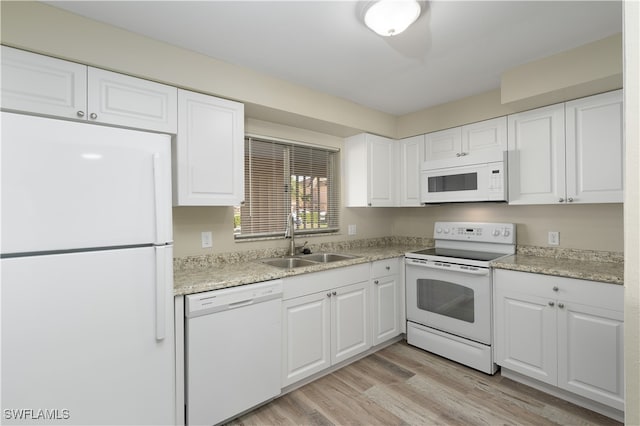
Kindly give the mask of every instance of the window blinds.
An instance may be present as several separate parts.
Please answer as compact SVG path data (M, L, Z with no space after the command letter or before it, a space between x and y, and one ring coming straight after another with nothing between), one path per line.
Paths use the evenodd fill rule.
M339 194L337 180L337 152L330 149L262 139L245 138L245 203L239 208L239 222L234 225L236 238L284 235L288 215L293 212L297 233L338 232Z

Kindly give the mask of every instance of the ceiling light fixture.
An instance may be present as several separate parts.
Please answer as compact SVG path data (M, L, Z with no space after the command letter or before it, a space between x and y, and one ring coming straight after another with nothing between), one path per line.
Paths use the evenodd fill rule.
M382 36L393 36L401 33L417 20L421 12L421 7L417 0L378 0L369 6L364 15L364 22L371 30Z

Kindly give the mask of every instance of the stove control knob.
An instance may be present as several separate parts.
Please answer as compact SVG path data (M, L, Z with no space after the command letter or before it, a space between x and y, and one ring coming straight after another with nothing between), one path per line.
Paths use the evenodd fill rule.
M503 235L506 237L510 236L510 230L506 228L505 228L503 232Z
M492 235L496 237L500 235L501 233L502 232L498 229L494 229L492 233Z
M443 231L442 228L438 227L436 230L436 233L440 234Z
M444 232L445 234L449 234L450 230L449 228L444 228Z

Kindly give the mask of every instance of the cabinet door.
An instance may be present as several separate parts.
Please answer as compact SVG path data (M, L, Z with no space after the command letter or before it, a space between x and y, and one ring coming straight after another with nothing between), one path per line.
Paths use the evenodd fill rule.
M623 315L623 311L615 311L567 302L558 302L558 386L572 392L613 407L620 410L624 410Z
M86 102L87 96L87 66L54 58L7 47L1 45L2 65L1 101L3 109L28 112L38 114L77 119L85 119L87 108Z
M379 277L373 278L373 319L372 323L373 333L373 346L382 343L400 334L399 293L400 280L396 274L391 276Z
M387 138L374 135L367 135L368 167L368 204L371 206L393 206L395 203L395 170L394 141Z
M425 159L428 161L457 157L462 151L462 131L461 127L457 127L436 132L430 133L425 135Z
M283 334L282 369L283 373L282 386L284 387L329 367L331 363L330 325L331 321L331 293L327 291L316 293L310 295L283 301Z
M177 127L177 88L109 71L88 67L88 119L90 121L169 133L176 133Z
M619 90L566 103L566 131L567 197L569 202L592 203L623 202L624 163L623 112L623 92Z
M176 141L174 176L174 205L209 206L229 206L238 205L244 200L244 108L242 104L188 91L179 90L178 101L178 133Z
M509 184L509 204L555 204L565 201L565 168L564 103L508 116L508 126L509 168L508 172Z
M495 336L496 356L496 363L504 367L549 384L556 385L557 381L557 368L556 317L555 302L551 301L555 306L549 306L550 299L516 293L502 292L498 291L496 299L496 332Z
M499 117L493 119L462 126L462 153L467 154L472 154L478 152L489 150L498 151L507 151L507 117Z
M399 185L398 206L420 206L420 170L424 155L424 143L425 139L424 135L420 135L414 137L403 139L398 142L399 146L398 167Z
M370 304L369 287L369 280L335 289L332 293L331 314L331 363L335 364L360 353L371 347L369 308Z

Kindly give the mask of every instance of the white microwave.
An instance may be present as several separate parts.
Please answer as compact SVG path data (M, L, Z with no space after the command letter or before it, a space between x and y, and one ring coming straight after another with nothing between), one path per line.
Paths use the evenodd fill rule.
M422 163L421 172L421 203L425 204L438 203L467 202L496 201L507 201L507 152L488 152L449 159L426 161Z

